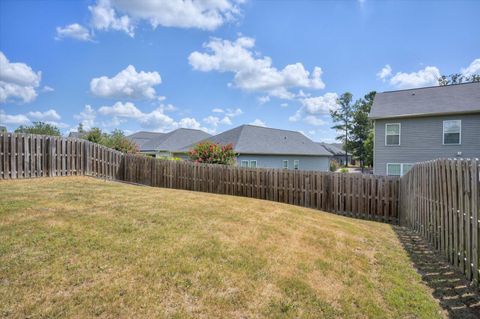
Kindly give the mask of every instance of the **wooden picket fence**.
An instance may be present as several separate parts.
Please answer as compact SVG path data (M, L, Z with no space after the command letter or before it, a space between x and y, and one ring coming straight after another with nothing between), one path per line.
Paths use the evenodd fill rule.
M357 174L348 174L312 171L278 169L248 168L233 166L197 164L185 161L167 161L139 155L125 155L121 180L150 186L171 188L248 197L279 202L313 208L353 217L394 223L398 223L399 185L399 177L392 177Z
M81 139L75 139L49 136L24 134L0 133L0 179L16 179L53 176L73 176L83 175L92 176L110 179L117 179L122 159L124 154L115 150Z
M167 161L139 155L129 155L80 139L21 134L0 133L0 179L25 178L44 176L58 176L85 175L124 181L147 185L249 197L275 201L323 210L348 216L394 223L398 222L399 208L399 178L393 177L294 170L230 167L232 166L196 164L184 161Z
M401 224L413 229L430 242L436 249L447 257L451 264L459 268L467 278L478 285L479 281L479 270L480 244L479 240L480 224L480 167L480 161L476 159L458 159L448 160L442 159L417 164L405 175L401 179Z

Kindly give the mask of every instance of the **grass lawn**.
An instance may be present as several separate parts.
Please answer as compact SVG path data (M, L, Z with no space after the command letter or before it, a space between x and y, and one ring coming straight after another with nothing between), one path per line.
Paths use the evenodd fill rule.
M393 229L387 224L351 219L309 209L265 201L229 196L136 186L79 177L0 181L0 317L99 317L234 318L438 318L443 316L441 309L412 266Z

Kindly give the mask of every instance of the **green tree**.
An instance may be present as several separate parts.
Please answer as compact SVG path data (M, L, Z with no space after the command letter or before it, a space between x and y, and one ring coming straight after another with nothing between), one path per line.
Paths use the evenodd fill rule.
M371 167L373 166L373 156L374 136L374 132L372 128L369 133L367 138L364 142L365 153L366 155L364 159L364 165Z
M338 136L335 138L340 141L341 141L344 146L346 166L348 166L348 153L350 141L350 136L349 135L352 129L352 126L354 110L353 105L351 104L353 96L350 92L343 93L337 101L338 107L336 110L331 110L330 114L335 125L331 127L337 130Z
M365 97L356 101L353 108L352 125L350 136L349 148L354 156L359 159L363 170L364 165L368 165L366 159L370 156L369 152L374 152L365 146L365 142L369 136L373 129L372 123L368 118L376 93L374 90L364 96Z
M33 122L32 125L28 126L20 125L15 131L15 133L20 133L37 134L41 135L60 136L61 134L59 129L55 126L47 123L41 122Z
M102 132L101 129L94 127L86 134L85 139L89 141L94 143L103 144L102 142L104 141L105 136Z
M110 134L104 135L102 141L104 144L106 146L125 153L138 153L138 146L134 142L130 140L124 135L123 131L116 129Z
M474 82L480 82L480 74L474 74L470 76L464 76L463 74L459 73L455 73L447 76L443 75L438 78L438 83L441 87L442 86L465 83Z
M236 155L233 149L233 145L231 144L224 145L213 143L208 141L197 144L193 149L189 150L189 156L191 160L197 163L221 164L228 165L232 165L235 163Z
M77 132L80 133L86 133L86 131L84 129L83 123L79 123L77 128Z

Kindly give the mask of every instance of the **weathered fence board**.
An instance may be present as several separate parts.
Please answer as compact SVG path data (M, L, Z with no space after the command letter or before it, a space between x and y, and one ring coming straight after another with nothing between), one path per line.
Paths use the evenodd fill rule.
M417 164L405 175L401 179L401 223L415 230L431 243L435 248L446 256L452 265L460 269L468 279L478 286L479 272L479 241L478 234L480 225L479 214L480 180L479 171L480 161L476 159L442 159Z

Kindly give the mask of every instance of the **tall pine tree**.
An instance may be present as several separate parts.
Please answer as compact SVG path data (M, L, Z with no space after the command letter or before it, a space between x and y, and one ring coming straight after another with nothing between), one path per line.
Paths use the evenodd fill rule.
M342 142L344 146L345 154L345 160L347 168L348 166L348 152L350 139L349 135L352 129L352 125L354 110L353 105L351 104L353 96L350 92L343 93L337 101L338 107L336 110L331 110L330 112L332 119L335 124L332 128L337 130L337 135L336 139Z

